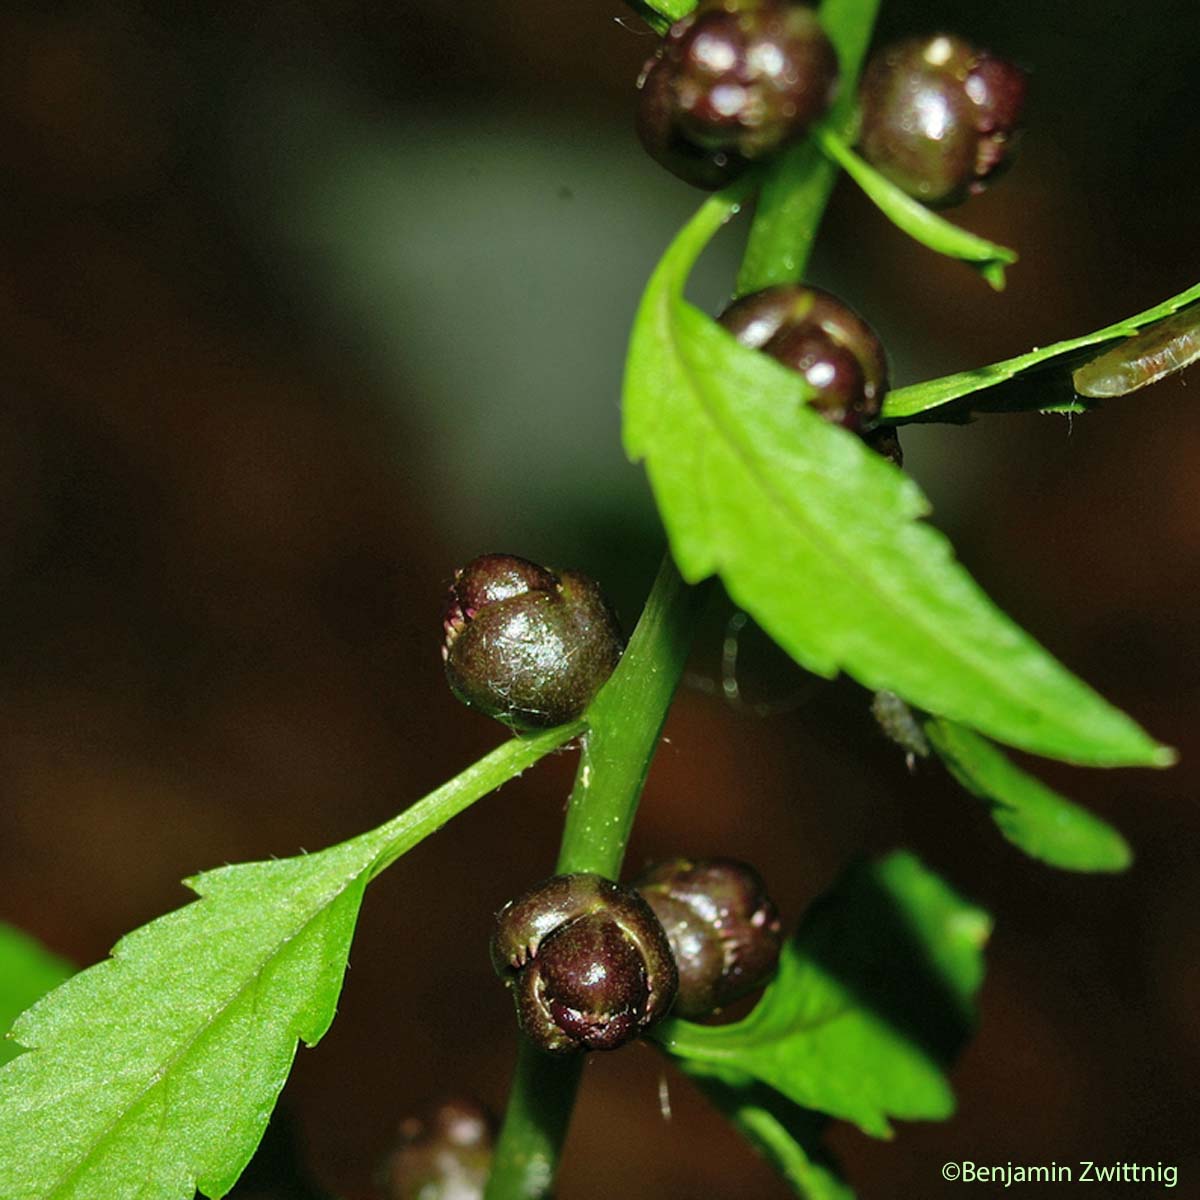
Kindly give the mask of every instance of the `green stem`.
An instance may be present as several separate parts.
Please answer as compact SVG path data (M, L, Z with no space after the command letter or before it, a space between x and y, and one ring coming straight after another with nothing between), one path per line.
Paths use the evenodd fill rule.
M839 168L822 153L814 138L808 138L781 154L770 166L763 183L737 283L738 296L778 284L799 282L802 278ZM820 9L821 23L837 50L840 68L838 100L824 123L828 128L847 135L856 122L857 82L871 34L880 0L825 0Z
M378 828L361 837L380 842L381 850L371 870L370 878L374 879L411 848L477 801L583 732L585 725L581 719L540 733L513 738L497 747L444 784Z
M559 872L590 871L617 878L640 795L668 707L681 674L702 598L701 589L685 587L668 555L659 574L629 646L616 672L589 709L576 782L571 796L557 868ZM514 1084L486 1193L486 1200L542 1200L552 1194L555 1173L581 1073L581 1055L550 1058L521 1039ZM809 140L782 157L764 184L738 284L741 293L801 277L838 169ZM853 117L855 82L869 40L879 0L824 0L820 17L840 56L842 94L829 120L839 129Z
M580 764L570 802L557 868L560 873L590 871L616 879L645 779L671 699L683 670L695 625L709 587L687 588L667 555L621 663L587 712L589 731L583 740ZM582 1069L583 1055L549 1057L521 1038L515 1076L485 1200L538 1200L551 1195L558 1158L567 1130Z
M587 712L589 731L582 741L580 762L570 801L556 870L561 873L593 872L617 879L643 786L672 697L682 673L698 617L709 590L707 585L690 589L680 577L671 557L666 555L640 619L617 671Z

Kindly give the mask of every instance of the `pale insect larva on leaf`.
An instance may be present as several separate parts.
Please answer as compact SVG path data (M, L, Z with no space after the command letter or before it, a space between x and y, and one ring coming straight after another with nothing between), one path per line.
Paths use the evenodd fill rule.
M1200 359L1200 305L1195 305L1178 313L1131 337L1075 371L1072 378L1075 390L1081 396L1099 398L1121 396L1158 381L1185 368Z

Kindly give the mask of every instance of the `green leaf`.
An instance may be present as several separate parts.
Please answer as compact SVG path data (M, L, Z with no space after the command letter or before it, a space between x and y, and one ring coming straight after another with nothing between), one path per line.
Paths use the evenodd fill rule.
M752 1012L742 1021L716 1027L668 1019L653 1036L672 1056L686 1061L688 1073L708 1075L733 1088L756 1082L775 1090L790 1102L853 1122L871 1136L890 1137L890 1119L944 1119L954 1110L953 1094L941 1070L958 1052L974 1024L974 998L983 978L982 951L992 928L988 914L964 901L912 855L899 853L876 864L853 867L828 896L815 903L781 957L779 973Z
M961 420L976 412L1064 408L1079 411L1072 401L1071 369L1095 356L1100 348L1160 321L1200 298L1199 283L1153 307L1087 335L1062 341L991 365L946 376L894 390L885 399L883 418L896 422L916 419Z
M43 995L70 977L75 969L64 960L52 954L39 943L21 930L0 922L0 1033L6 1036L0 1041L0 1065L19 1054L18 1047L7 1035L15 1018Z
M931 745L960 784L988 805L993 820L1005 838L1030 856L1062 869L1095 872L1113 872L1125 870L1133 859L1128 843L1109 825L1063 797L1012 763L1001 751L985 739L954 722L934 717L925 722L924 729Z
M688 1059L676 1059L677 1066L694 1081L709 1099L789 1183L795 1193L806 1200L854 1200L854 1193L842 1177L840 1168L819 1139L828 1122L826 1118L789 1102L777 1093L762 1085L733 1087L708 1074L692 1071Z
M632 6L658 33L665 33L669 26L690 13L696 6L697 0L630 0Z
M740 343L682 298L682 289L696 255L736 208L736 199L719 195L709 199L671 245L649 283L633 330L624 389L625 446L632 460L644 459L676 562L689 583L719 572L732 598L805 668L828 677L843 668L871 690L888 689L921 708L961 721L1000 741L1048 756L1089 765L1166 765L1174 756L1057 663L1037 643L997 610L960 565L943 536L920 520L929 505L913 481L845 431L823 420L805 404L809 392L803 376Z
M291 1066L298 1038L315 1045L332 1021L363 890L375 875L451 817L580 731L578 724L507 743L379 829L317 854L210 870L188 881L201 899L126 936L115 946L112 958L73 977L19 1018L12 1035L29 1050L0 1070L0 1196L12 1200L190 1200L197 1189L214 1198L227 1193L251 1156Z
M817 130L817 139L824 152L845 170L888 219L910 237L937 253L964 261L977 268L985 280L996 290L1003 290L1005 283L1005 267L1016 262L1018 256L1014 251L973 234L947 221L897 187L853 152L831 127L825 126Z
M809 137L775 156L767 166L737 283L739 296L776 284L800 281L836 176L836 167ZM871 37L880 0L823 0L819 12L821 23L835 48L839 62L839 93L826 124L833 129L846 129L855 119L858 74Z

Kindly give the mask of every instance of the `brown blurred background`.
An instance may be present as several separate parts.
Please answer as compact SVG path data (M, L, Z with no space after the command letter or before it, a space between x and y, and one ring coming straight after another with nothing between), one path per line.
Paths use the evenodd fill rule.
M81 964L99 960L122 933L187 899L177 880L202 867L320 848L382 821L498 742L502 731L453 702L440 676L438 606L455 564L493 548L587 570L604 579L631 627L662 547L642 473L621 459L617 400L625 336L653 260L699 197L647 161L632 135L633 81L653 42L616 2L426 5L350 0L175 4L111 0L0 9L1 246L0 581L0 913ZM850 685L803 689L802 704L767 720L733 711L698 686L681 693L650 780L629 863L678 852L735 854L758 863L791 919L856 855L908 845L997 916L980 1033L955 1074L961 1112L945 1125L905 1126L891 1145L839 1128L833 1139L863 1197L951 1196L941 1162L1162 1161L1198 1177L1193 1086L1200 1060L1200 889L1195 730L1200 721L1200 481L1191 374L1082 418L996 415L964 428L920 427L904 436L909 465L976 577L1065 661L1185 755L1173 772L1042 770L1043 776L1123 829L1139 858L1122 878L1073 877L1024 860L934 766L909 777ZM956 218L1022 252L1004 295L902 238L847 185L835 193L813 275L864 311L885 337L899 383L1003 357L1135 312L1197 280L1197 14L1188 0L1158 0L1137 14L1113 0L1016 7L946 1L885 4L880 36L951 27L1033 68L1031 131L1013 174ZM510 1006L484 955L492 911L552 865L573 762L564 754L484 801L391 870L367 896L336 1025L317 1051L301 1053L285 1094L313 1172L330 1187L361 1191L399 1116L446 1087L477 1092L499 1108L515 1050ZM590 1061L561 1181L563 1197L770 1198L787 1190L682 1080L668 1073L673 1119L659 1117L659 1059L643 1047ZM736 264L736 235L705 260L696 292L719 304ZM745 676L771 700L794 689L760 647ZM722 615L716 614L692 665L701 683L718 669Z

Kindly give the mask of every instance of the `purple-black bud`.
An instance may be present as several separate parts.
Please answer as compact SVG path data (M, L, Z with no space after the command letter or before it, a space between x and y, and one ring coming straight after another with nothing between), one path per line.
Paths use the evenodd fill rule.
M862 80L860 150L870 163L905 192L928 205L936 207L954 206L980 190L1010 163L1019 131L1027 87L1026 74L1013 64L976 48L955 35L910 38L879 51L870 61Z
M864 432L878 417L888 385L886 358L880 340L873 330L843 302L822 289L795 285L777 285L735 300L718 318L719 323L745 345L759 349L803 375L813 391L810 404L827 419L854 432Z
M675 996L678 978L667 937L649 905L635 892L592 873L554 876L505 906L499 915L490 950L495 971L513 988L519 1025L527 1037L542 1050L553 1053L617 1049L666 1014Z
M812 8L785 0L702 0L695 10L673 25L639 79L638 133L648 153L674 174L700 187L719 188L753 160L764 156L803 132L830 107L839 72L836 55Z
M478 557L458 572L448 594L443 619L443 655L448 683L457 698L518 730L551 727L579 717L617 664L624 644L615 617L595 582L577 571L554 572L520 557L495 554Z
M679 973L679 988L673 1011L677 1015L690 1018L707 1016L765 983L776 969L781 948L780 917L758 873L747 864L731 859L689 860L680 858L654 865L633 883L651 906L667 934Z

